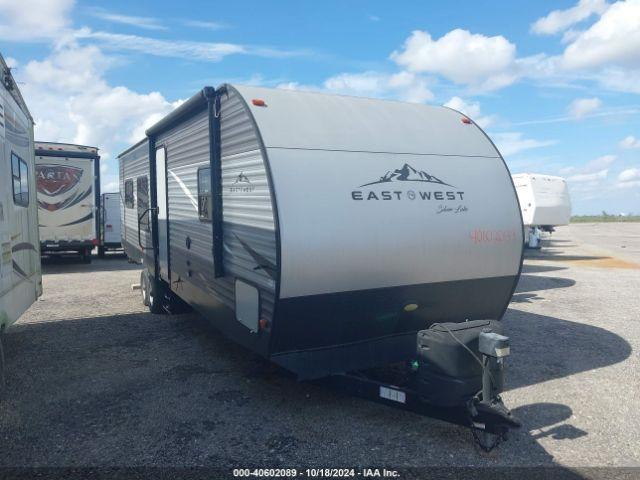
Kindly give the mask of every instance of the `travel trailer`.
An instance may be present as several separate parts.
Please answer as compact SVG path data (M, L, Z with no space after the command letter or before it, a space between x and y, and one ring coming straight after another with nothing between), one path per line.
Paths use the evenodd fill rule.
M100 203L101 209L99 217L100 221L100 238L98 250L99 257L104 257L106 250L118 250L122 248L121 237L121 217L120 193L102 193Z
M143 259L141 282L142 301L155 313L176 312L191 306L230 338L295 374L301 380L322 379L375 400L456 421L495 435L518 425L497 395L501 389L502 367L510 348L498 321L505 312L519 278L523 252L522 221L510 172L492 142L471 119L449 108L323 94L223 84L218 90L208 86L145 132L148 137L119 156L126 218L125 237ZM401 376L386 371L390 365L404 365ZM139 180L143 182L145 195L141 203ZM135 224L135 236L126 232Z
M150 224L147 210L149 206L149 148L147 138L135 145L119 155L119 171L121 204L121 242L124 250L130 262L141 263L144 259L143 248L150 243Z
M60 143L36 142L35 150L36 160L37 192L39 212L41 254L46 255L66 254L71 253L79 255L85 263L91 263L91 252L99 243L100 168L98 151L96 147Z
M552 233L555 226L569 225L571 214L571 203L568 188L565 179L555 176L524 173L512 176L517 193L523 219L524 241L529 248L539 248L541 233L546 232Z
M0 250L0 333L17 320L42 293L42 287L38 233L38 217L36 193L33 130L33 120L4 58L0 54ZM0 362L2 362L2 346L0 340Z

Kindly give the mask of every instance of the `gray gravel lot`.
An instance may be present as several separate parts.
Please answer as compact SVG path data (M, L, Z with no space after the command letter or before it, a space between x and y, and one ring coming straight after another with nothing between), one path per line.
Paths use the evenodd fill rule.
M504 320L513 345L504 400L524 422L524 428L489 455L476 450L469 430L337 393L315 385L299 383L224 338L196 314L165 316L148 314L130 285L138 281L140 268L121 258L95 259L92 265L65 263L45 266L43 297L7 333L5 340L8 394L0 404L0 466L355 466L502 466L507 465L640 466L640 224L581 224L559 229L538 252L528 252L520 284Z

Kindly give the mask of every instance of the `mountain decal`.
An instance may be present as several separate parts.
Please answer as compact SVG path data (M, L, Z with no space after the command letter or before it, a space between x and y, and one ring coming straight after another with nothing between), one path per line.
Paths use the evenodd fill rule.
M452 185L448 184L436 177L424 171L420 171L405 163L400 169L392 170L394 171L389 170L378 180L361 185L361 187L383 183L396 182L417 182L432 183L454 187Z
M251 183L248 177L242 172L241 172L236 179L234 183L234 184L243 183Z

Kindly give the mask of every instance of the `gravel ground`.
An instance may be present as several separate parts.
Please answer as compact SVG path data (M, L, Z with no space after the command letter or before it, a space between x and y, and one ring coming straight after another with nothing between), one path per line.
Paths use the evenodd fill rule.
M528 252L518 289L504 319L506 332L513 338L504 400L525 425L489 455L477 450L469 430L344 395L319 386L299 383L224 338L196 314L167 316L147 314L131 284L138 281L140 268L121 258L95 259L92 265L63 263L44 266L44 296L6 333L7 396L0 404L0 466L312 466L487 466L640 467L640 299L640 224L580 224L562 228L544 242L542 251Z

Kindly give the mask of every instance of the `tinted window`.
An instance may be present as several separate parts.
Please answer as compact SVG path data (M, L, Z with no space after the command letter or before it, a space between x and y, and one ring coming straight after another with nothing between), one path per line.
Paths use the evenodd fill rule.
M150 231L149 220L149 216L147 210L149 207L148 184L148 180L146 176L142 176L137 178L136 182L137 192L137 212L140 219L140 224L143 229Z
M133 208L135 203L134 196L133 181L134 180L130 179L125 181L125 206L128 208Z
M211 221L212 215L211 185L210 172L210 168L200 168L198 171L198 208L199 218L203 221Z
M27 163L13 152L11 154L12 176L13 193L14 203L20 206L27 207L29 204L29 176Z

